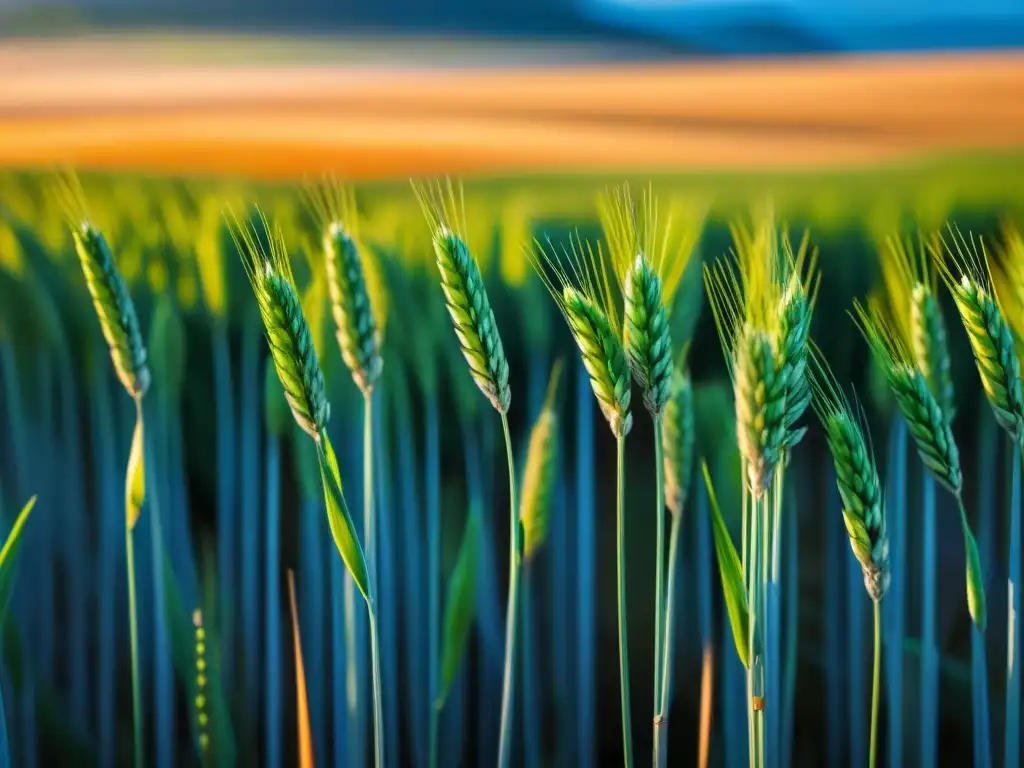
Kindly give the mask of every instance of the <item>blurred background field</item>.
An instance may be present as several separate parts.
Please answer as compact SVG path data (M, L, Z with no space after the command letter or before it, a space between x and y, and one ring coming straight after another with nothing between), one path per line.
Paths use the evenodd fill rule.
M28 493L40 494L5 642L7 716L16 765L128 765L131 735L119 499L132 412L115 384L53 184L57 170L77 169L94 222L106 233L148 330L168 298L183 323L182 376L155 383L166 485L158 492L177 522L170 526L175 574L187 604L210 609L232 678L227 694L240 766L266 759L268 679L258 666L242 608L244 587L269 600L263 572L251 579L266 544L263 463L275 445L283 450L281 554L267 570L297 567L304 625L318 765L345 765L340 651L332 648L331 603L308 585L337 586L336 553L306 533L319 508L303 488L300 450L265 429L262 396L265 349L248 285L223 219L224 206L257 206L284 234L302 291L315 294L321 237L302 187L326 171L355 183L364 241L386 266L393 310L385 336L383 506L392 517L389 588L419 571L414 526L422 525L430 410L449 416L439 438L444 577L450 572L469 506L489 511L477 630L444 727L445 765L493 763L507 532L500 433L455 356L455 339L442 316L429 235L408 179L449 175L464 181L469 243L480 261L511 362L513 435L524 445L553 359L566 355L565 442L550 545L539 560L535 667L524 694L521 761L528 765L614 764L619 758L615 620L612 478L614 457L562 319L530 270L524 253L537 239L600 238L594 199L611 184L647 185L703 225L673 328L680 342L692 333L699 452L710 459L726 511L739 507L731 391L698 266L729 251L729 223L769 198L780 222L818 246L824 278L812 333L844 382L852 382L868 410L881 467L888 462L893 410L847 311L878 284L880 243L888 234L938 231L949 223L999 242L1007 222L1024 223L1024 10L1009 0L973 3L531 2L325 4L100 2L61 5L0 1L0 500L6 524ZM799 575L793 576L799 605L793 765L863 764L864 681L858 674L868 642L859 573L849 553L820 434L815 429L797 453ZM701 652L711 642L718 660L711 764L742 765L747 752L730 750L728 670L734 661L698 499L686 524L670 764L690 765L697 753ZM970 496L981 499L992 466L994 497L977 509L994 613L989 634L993 743L1002 747L1007 578L1003 511L1010 473L982 398L966 338L946 300L961 415L956 424ZM638 755L649 749L654 494L650 424L639 417L629 447L631 632ZM976 739L964 704L972 689L959 531L940 524L938 591L958 597L939 604L941 765L967 765ZM418 764L420 697L402 647L419 614L405 597L384 622L391 641L391 765ZM358 506L360 403L338 355L321 291L319 326L346 484ZM916 764L920 639L916 548L910 555L905 641L887 652L904 658L906 740L883 764ZM150 740L170 721L178 764L192 764L191 706L180 683ZM278 679L286 766L294 752L293 671L287 660ZM286 620L287 602L258 603L258 617ZM416 340L423 336L438 378L423 374ZM914 488L904 529L923 526ZM158 632L155 610L143 609L147 638ZM151 652L147 693L161 673ZM597 431L594 451L579 450L589 429ZM940 499L940 519L953 521L952 504Z

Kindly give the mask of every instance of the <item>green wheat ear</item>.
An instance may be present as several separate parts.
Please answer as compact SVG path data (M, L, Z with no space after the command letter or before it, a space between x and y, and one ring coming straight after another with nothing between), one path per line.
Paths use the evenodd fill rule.
M681 228L672 227L682 212L676 208L659 218L658 203L650 187L644 192L637 211L628 186L605 192L597 201L600 219L607 240L612 270L622 291L624 316L623 339L633 376L643 391L644 404L653 417L660 415L670 396L673 365L669 318L669 307L691 257L698 237L703 216L685 222Z
M439 189L415 188L428 221L447 308L471 374L478 387L500 413L506 414L510 406L509 366L479 268L464 239L452 226L457 214L456 194L450 183L446 192ZM461 208L461 189L458 203Z
M681 356L673 372L671 395L667 403L662 420L661 437L663 446L666 505L673 515L681 515L685 507L689 492L694 458L695 428L693 406L693 390L690 376Z
M371 298L362 250L359 244L356 204L353 191L327 182L318 190L310 194L313 206L324 223L323 245L327 282L338 341L342 356L360 390L365 394L371 393L381 374L383 362L380 352L381 342L377 312L382 311Z
M959 498L963 483L958 451L947 416L938 400L932 392L922 371L913 364L911 354L904 341L877 307L866 307L857 301L854 317L874 357L895 397L922 460L944 487Z
M626 436L632 427L632 415L629 410L631 399L631 371L622 338L622 329L611 293L611 285L600 247L595 250L589 244L585 245L577 238L559 252L549 243L547 248L538 242L526 255L566 320L578 347L594 393L613 434L618 438Z
M984 390L999 424L1018 441L1024 440L1024 394L1021 383L1021 371L1013 334L1003 315L993 287L992 277L983 243L965 239L958 231L953 231L952 244L942 243L959 276L955 274L943 257L936 250L935 255L939 270L953 297L968 335Z
M329 420L330 408L326 395L324 379L312 338L297 295L291 268L279 230L270 237L269 250L265 250L253 228L232 217L232 234L256 298L274 364L296 423L318 442Z
M786 382L778 365L778 357L769 337L760 331L748 327L742 334L737 346L733 370L736 400L737 429L739 448L747 467L749 485L755 496L760 496L769 486L775 469L782 457L786 444Z
M634 377L643 390L644 405L653 416L659 416L669 399L672 370L671 343L666 311L662 301L662 287L660 278L644 255L639 253L626 274L623 286L625 327L624 332L629 363Z
M931 267L925 243L891 236L883 242L881 260L888 314L892 317L894 330L898 331L902 340L912 354L912 360L924 376L932 393L936 398L951 424L955 417L955 395L952 381L951 364L945 324L936 294L936 273Z
M862 418L858 418L820 354L815 353L815 372L812 378L814 408L823 426L835 467L837 483L844 506L843 515L853 552L862 568L865 586L872 600L880 602L888 587L890 578L888 541L883 493L871 444L866 436L867 428Z
M564 361L560 358L554 365L550 374L548 389L543 408L534 425L529 441L525 471L523 475L520 510L520 520L524 533L524 548L523 557L528 561L541 546L547 538L558 455L559 437L559 420L555 402Z
M86 220L73 233L74 242L102 332L108 344L114 367L120 381L131 396L138 400L148 391L151 378L147 362L147 352L143 343L136 311L126 285L114 262L112 254L104 236Z

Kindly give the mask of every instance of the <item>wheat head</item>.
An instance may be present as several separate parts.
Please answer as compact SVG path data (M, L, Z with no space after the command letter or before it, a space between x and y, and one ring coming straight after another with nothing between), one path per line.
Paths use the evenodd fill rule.
M777 465L806 432L798 424L811 400L806 361L811 318L819 281L816 266L816 252L809 248L806 234L795 253L785 232L779 235L770 209L760 215L752 229L738 223L733 226L734 249L731 258L705 268L705 284L732 380L736 400L738 441L747 470L751 493L757 498L767 489Z
M902 339L877 308L867 308L858 301L855 305L855 319L892 391L922 460L941 484L957 497L961 494L963 482L958 450L947 415L931 390L922 371L911 362L911 354Z
M669 317L672 301L686 267L693 254L703 216L686 218L680 205L671 206L666 216L659 216L658 202L649 186L642 196L639 206L635 205L628 186L604 192L598 202L599 215L608 245L611 268L622 292L624 316L623 339L633 376L642 389L645 407L655 418L662 412L670 396L673 364L671 346ZM673 226L682 219L682 227Z
M263 224L270 235L269 249L265 249L252 226L233 217L230 227L258 305L275 368L296 423L315 440L319 440L329 420L330 410L324 379L311 333L297 295L290 263L279 230L271 233L264 219Z
M73 233L74 243L101 328L108 345L115 370L121 383L134 399L141 398L149 388L151 377L147 361L147 351L142 339L139 322L133 302L103 234L85 220Z
M365 395L371 393L383 370L383 360L380 354L380 339L357 243L340 222L334 222L329 226L324 239L325 265L332 312L337 329L337 337L342 356L351 373L356 384Z
M929 388L951 423L955 417L955 394L952 381L951 366L945 323L936 294L936 272L930 265L927 247L921 238L916 245L912 240L889 235L880 246L882 271L884 282L884 295L874 297L879 312L891 318L893 330L899 333L902 341L911 354L911 360L924 376Z
M824 428L836 473L837 484L843 503L843 514L852 550L862 568L865 586L873 601L881 601L888 587L890 578L889 551L883 493L871 444L866 437L867 428L862 419L858 418L823 359L815 354L814 407Z
M520 522L523 528L524 540L523 557L528 561L542 545L547 537L557 465L559 438L559 420L555 402L563 364L560 358L554 365L550 375L547 394L542 409L530 434L525 471L523 475L520 508Z
M495 319L478 265L464 239L453 227L457 214L456 193L449 183L446 193L439 189L433 191L420 188L416 190L428 221L446 303L464 358L477 385L499 413L506 414L510 406L509 367Z
M685 507L689 491L693 467L695 431L692 381L681 356L673 372L671 395L666 405L661 425L666 505L673 515L681 515Z
M958 232L953 232L952 244L945 243L945 249L959 274L959 279L945 260L936 255L940 271L952 294L968 336L984 390L999 424L1018 441L1024 439L1024 394L1022 390L1020 364L1012 332L1004 317L992 285L992 278L983 244L971 238L969 242Z

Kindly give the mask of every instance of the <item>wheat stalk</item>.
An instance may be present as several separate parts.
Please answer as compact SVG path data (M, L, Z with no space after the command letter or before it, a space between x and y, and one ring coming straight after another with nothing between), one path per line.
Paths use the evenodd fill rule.
M617 508L616 523L617 591L620 675L620 700L625 764L629 767L633 762L626 610L625 540L624 535L625 438L632 426L632 416L629 411L631 396L631 375L623 342L623 332L612 294L611 283L600 246L596 250L576 237L558 252L549 242L547 249L539 243L526 255L565 318L577 344L595 396L617 442Z
M920 458L940 483L957 498L967 561L967 596L969 611L976 626L983 630L986 623L986 604L977 546L968 522L962 498L963 480L958 451L947 415L930 389L922 371L911 363L910 353L902 339L877 308L866 308L859 301L855 305L855 319L883 371L916 445Z
M459 217L464 215L461 188L457 192L450 183L444 188L415 187L415 191L428 221L447 308L460 343L461 349L476 384L500 414L506 414L510 405L509 368L502 343L479 268L461 233L465 223L459 223Z
M558 453L559 439L559 420L555 402L564 361L559 358L554 365L550 374L547 393L542 410L535 423L530 436L525 469L523 475L520 508L520 521L523 528L524 541L523 556L528 562L546 540L548 530Z
M943 249L953 263L952 269L937 248L933 253L940 272L954 299L970 342L984 390L999 424L1019 442L1024 439L1024 394L1022 390L1020 364L1012 332L1002 313L994 288L984 244L972 237L968 240L956 230L952 230L952 243L943 241Z

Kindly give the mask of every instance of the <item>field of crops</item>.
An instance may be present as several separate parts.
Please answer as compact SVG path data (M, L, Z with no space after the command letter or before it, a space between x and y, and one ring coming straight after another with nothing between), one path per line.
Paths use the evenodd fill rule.
M1020 765L1020 486L1024 409L1020 368L1024 344L1024 159L1012 152L1012 109L988 133L937 131L932 149L984 145L990 150L913 161L914 122L866 130L841 171L821 167L825 140L798 173L726 162L700 173L624 174L631 154L607 172L487 176L470 162L464 181L407 180L443 168L441 154L403 171L402 157L348 185L309 172L302 153L262 164L240 152L212 168L238 177L146 174L144 143L69 140L67 87L54 114L27 106L11 80L0 85L0 159L21 168L58 160L119 170L0 171L0 519L8 542L0 553L0 614L3 630L0 766L617 765Z

